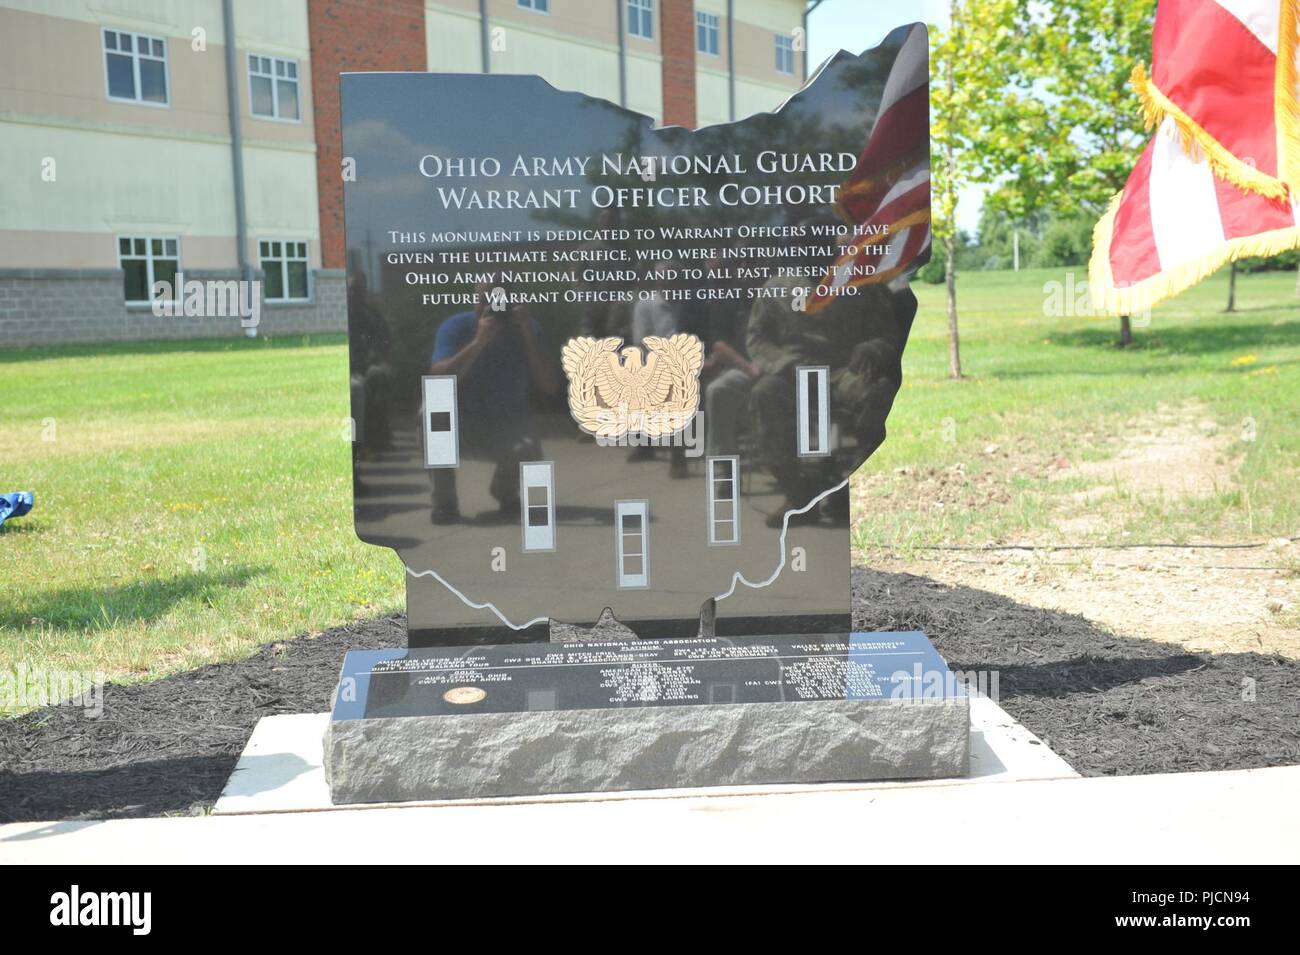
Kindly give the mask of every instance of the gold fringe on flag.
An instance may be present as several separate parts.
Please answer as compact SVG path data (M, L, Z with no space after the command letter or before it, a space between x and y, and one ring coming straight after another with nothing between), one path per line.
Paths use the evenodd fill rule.
M1279 176L1289 185L1293 195L1300 196L1300 67L1297 63L1297 57L1300 53L1300 0L1282 0L1275 94L1276 98L1276 119L1278 131Z
M1228 263L1251 257L1271 257L1300 247L1300 227L1292 227L1228 240L1209 253L1129 286L1116 288L1110 262L1110 256L1115 219L1123 194L1113 197L1109 210L1095 227L1094 247L1089 266L1090 295L1093 308L1099 312L1117 316L1142 314L1162 301L1177 295L1210 276Z
M1289 193L1287 182L1263 173L1255 167L1239 159L1163 93L1148 76L1144 67L1140 64L1132 71L1131 82L1140 97L1147 130L1154 130L1167 118L1172 119L1177 127L1183 149L1191 158L1198 160L1203 156L1216 176L1245 190L1276 201L1287 199ZM1278 104L1280 113L1282 96L1279 91ZM1282 0L1294 6L1295 0ZM1296 132L1292 116L1292 133ZM1277 125L1282 129L1280 114Z

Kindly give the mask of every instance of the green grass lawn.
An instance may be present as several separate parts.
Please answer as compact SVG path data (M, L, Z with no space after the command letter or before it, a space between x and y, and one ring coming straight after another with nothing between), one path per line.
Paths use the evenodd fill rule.
M24 660L35 667L105 671L114 678L146 677L244 654L256 644L398 606L403 577L395 554L359 543L352 529L349 448L344 431L348 400L346 344L339 336L326 341L189 343L11 352L0 357L0 485L35 491L33 513L0 527L0 562L8 582L0 599L0 672Z
M0 528L0 673L18 666L103 672L111 679L142 679L248 653L255 645L401 606L404 576L393 552L360 544L352 531L346 418L348 398L346 348L341 338L309 340L211 342L0 352L0 490L31 489L37 497L33 514ZM1197 502L1117 500L1105 534L1140 534L1145 540L1246 539L1296 534L1300 470L1300 311L1293 273L1242 278L1237 315L1222 315L1227 281L1221 276L1157 310L1131 350L1117 350L1114 319L1045 317L1044 283L1063 278L1058 272L972 273L960 281L965 381L946 379L946 325L942 287L917 285L922 305L905 359L906 380L889 423L890 439L865 469L856 532L861 550L1052 537L1050 518L1077 484L1046 479L1044 464L1063 455L1077 461L1113 454L1132 419L1195 401L1226 433L1239 434L1248 418L1254 440L1232 440L1234 486ZM946 474L955 505L936 510L917 476Z
M1125 437L1164 412L1192 411L1203 429L1207 417L1219 429L1216 442L1235 479L1220 492L1191 500L1131 495L1122 488L1098 504L1101 528L1085 542L1239 540L1300 534L1300 307L1294 272L1239 276L1237 311L1226 315L1227 277L1221 274L1156 309L1129 349L1117 349L1118 319L1097 317L1063 318L1044 315L1045 285L1064 279L1060 271L971 273L959 279L959 300L965 381L948 380L944 288L916 284L921 306L904 361L905 380L889 422L889 439L861 474L856 540L860 551L954 544L973 545L1025 540L1048 544L1081 543L1054 533L1052 520L1088 482L1058 477L1052 464L1103 459L1121 450ZM957 478L942 483L946 506L937 509L927 496L934 484L917 476L950 474L960 466Z

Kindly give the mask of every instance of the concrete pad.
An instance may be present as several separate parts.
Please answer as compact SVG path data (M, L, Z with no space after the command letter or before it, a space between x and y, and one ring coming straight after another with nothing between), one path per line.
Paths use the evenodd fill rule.
M92 822L23 823L0 826L0 863L252 863L393 864L438 861L577 863L783 862L1044 863L1300 863L1300 766L1226 772L1019 781L998 785L972 783L849 790L812 789L800 792L720 794L484 805L477 804Z
M221 796L213 810L213 814L307 810L330 808L322 761L322 738L331 715L323 713L281 715L264 717L258 721Z
M546 802L565 802L637 798L674 798L755 793L785 793L826 790L865 790L1073 777L1079 774L989 698L973 695L970 702L971 737L970 776L963 780L948 779L807 785L793 784L577 794L448 801L431 801L372 805L397 807ZM222 795L213 809L214 815L347 809L331 804L322 764L322 741L330 714L268 716L259 721Z

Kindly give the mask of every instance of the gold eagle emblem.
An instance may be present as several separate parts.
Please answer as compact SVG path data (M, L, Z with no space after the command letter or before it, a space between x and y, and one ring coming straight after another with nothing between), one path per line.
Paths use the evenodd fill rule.
M619 437L633 431L654 437L672 434L684 428L699 409L699 377L703 359L703 345L694 334L677 334L670 337L647 336L644 340L645 356L639 346L623 346L622 338L572 338L562 349L562 364L569 381L568 400L571 414L584 431L602 437Z

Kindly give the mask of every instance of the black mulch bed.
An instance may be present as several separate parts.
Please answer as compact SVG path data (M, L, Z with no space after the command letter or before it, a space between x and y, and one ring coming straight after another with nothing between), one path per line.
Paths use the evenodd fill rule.
M1080 617L1017 604L1005 597L969 588L949 588L920 577L854 570L854 627L864 630L924 629L955 671L998 671L1000 704L1086 776L1261 767L1300 763L1300 662L1253 653L1191 654L1167 645L1114 636ZM351 625L318 636L271 644L241 662L208 666L148 684L105 688L103 717L90 720L74 707L52 707L0 722L0 821L119 817L203 812L219 795L257 719L271 714L327 711L344 650L404 645L403 619L395 616ZM1254 702L1242 700L1247 680L1254 681Z
M1189 653L1174 645L1117 636L1080 616L1018 604L1004 596L966 587L948 587L922 577L855 570L853 577L854 624L857 629L926 631L952 670L998 672L1000 705L1085 776L1119 775L1254 768L1300 764L1300 661L1258 653ZM1242 698L1253 680L1253 702ZM1177 636L1177 621L1169 621L1170 636Z

